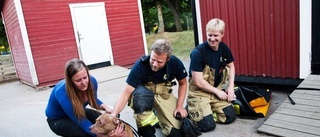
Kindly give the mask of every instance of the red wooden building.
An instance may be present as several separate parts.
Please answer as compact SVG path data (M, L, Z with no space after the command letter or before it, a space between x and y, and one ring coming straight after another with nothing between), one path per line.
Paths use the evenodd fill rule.
M38 88L53 85L64 77L63 72L64 66L67 60L74 58L80 58L91 68L102 66L115 65L119 65L124 66L131 65L142 55L146 54L146 48L141 5L139 0L61 0L57 1L53 0L4 0L1 12L11 50L18 79L24 83Z
M198 44L206 40L205 26L208 21L213 18L219 18L225 21L226 25L226 29L223 41L230 47L235 59L236 75L236 81L245 82L254 82L272 84L297 85L307 76L312 73L310 60L311 51L311 0L193 0L192 2L195 31L195 43ZM316 56L319 58L320 51ZM315 56L312 60L316 60Z

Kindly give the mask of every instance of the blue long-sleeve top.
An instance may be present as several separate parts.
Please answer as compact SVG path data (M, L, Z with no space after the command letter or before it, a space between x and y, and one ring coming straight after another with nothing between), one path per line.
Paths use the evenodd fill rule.
M48 119L52 120L62 118L69 117L73 122L77 124L85 131L89 134L93 136L97 136L89 131L89 127L93 124L87 119L82 119L78 121L73 110L72 104L67 94L66 88L66 84L65 79L63 79L55 85L49 98L48 104L45 113ZM98 87L97 80L92 76L90 76L90 80L92 81L94 88L95 96L98 104L99 106L104 103L98 99L97 96L97 91ZM88 101L83 104L83 107L85 107L89 104Z

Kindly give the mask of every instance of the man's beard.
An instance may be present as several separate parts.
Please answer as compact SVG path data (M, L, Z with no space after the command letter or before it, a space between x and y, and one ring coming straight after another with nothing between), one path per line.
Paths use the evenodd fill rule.
M160 70L162 68L158 67L153 67L153 65L150 65L150 66L152 70L152 71L156 72Z

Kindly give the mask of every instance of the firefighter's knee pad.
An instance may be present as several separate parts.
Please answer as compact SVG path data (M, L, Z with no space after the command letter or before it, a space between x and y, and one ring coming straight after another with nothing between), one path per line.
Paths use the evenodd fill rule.
M152 110L152 109L154 102L154 92L149 89L143 86L138 86L133 92L132 96L133 104L133 108L134 112L140 114L147 110Z
M234 122L237 117L236 113L232 105L230 105L222 109L226 117L226 122L225 120L224 124L228 124Z
M167 137L183 137L183 136L180 130L172 127L170 133Z
M203 119L198 122L196 122L196 124L200 130L200 131L205 132L207 132L215 129L216 125L216 124L215 122L212 114L208 114L210 115L205 116Z

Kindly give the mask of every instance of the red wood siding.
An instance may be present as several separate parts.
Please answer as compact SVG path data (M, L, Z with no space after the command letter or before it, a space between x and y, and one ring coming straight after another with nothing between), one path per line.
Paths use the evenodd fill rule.
M106 3L106 9L107 13L108 23L110 34L111 43L113 51L114 60L116 64L125 66L133 64L140 56L145 54L144 50L144 46L141 28L141 22L139 14L139 8L136 0L119 0L115 1L111 0Z
M80 3L78 0L41 1L27 0L21 0L27 30L38 78L40 85L44 85L53 84L63 78L63 71L66 61L72 58L78 58L78 52L74 35L72 22L69 5L73 3ZM142 32L141 30L140 19L137 0L127 0L82 0L81 3L91 2L105 2L111 45L113 52L114 61L115 65L129 65L134 63L144 52Z
M226 32L223 41L228 44L232 51L235 59L236 74L238 75L286 78L291 78L295 79L299 78L299 0L200 0L200 8L202 31L203 38L206 40L205 27L206 23L211 19L217 17L225 21L226 25Z
M23 11L30 44L32 52L37 75L38 76L39 86L56 83L56 81L61 80L64 76L63 72L66 61L72 58L78 58L78 53L77 49L74 35L72 22L69 5L70 1L43 1L25 0L21 0L21 3Z
M21 82L28 83L32 83L31 73L30 73L24 45L22 38L20 26L19 26L16 8L14 5L13 0L7 0L4 2L3 11L2 9L3 18L5 25L8 41L10 44L11 52L13 56L16 73Z

